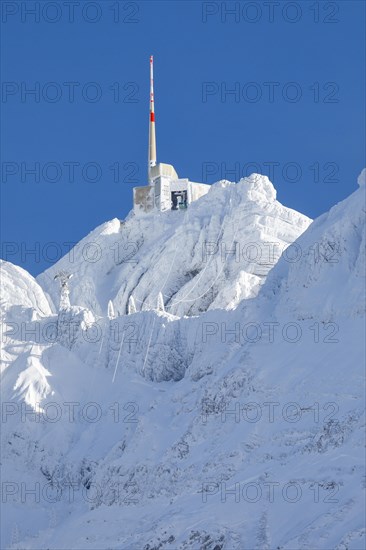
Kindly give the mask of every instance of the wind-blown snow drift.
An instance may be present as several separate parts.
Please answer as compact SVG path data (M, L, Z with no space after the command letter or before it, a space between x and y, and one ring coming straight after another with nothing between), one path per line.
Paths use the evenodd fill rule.
M181 317L160 311L142 311L108 320L105 314L93 324L93 314L82 306L105 312L108 298L125 308L116 298L120 291L127 300L126 272L133 275L135 267L115 266L110 256L111 282L100 270L105 261L93 265L82 260L81 242L75 250L73 300L76 305L55 316L47 312L27 320L27 328L57 324L55 343L44 329L24 337L13 325L4 345L4 353L13 358L3 374L3 400L11 403L2 432L3 480L8 483L3 514L9 528L3 530L3 547L77 549L169 550L316 549L357 550L365 547L363 462L364 396L363 376L364 286L364 200L362 188L310 225L280 259L261 286L230 310L229 301L196 317ZM287 245L295 214L291 212L288 224L283 219L285 210L267 195L247 186L247 199L233 214L245 239L280 239ZM137 264L143 272L145 299L146 307L155 295L158 284L159 265L151 264L154 285L148 286L150 268L144 254L170 267L174 240L181 230L177 219L167 215L157 238L148 234L149 245ZM231 239L234 234L226 200L244 192L241 187L221 183L212 190L211 199L201 211L199 229L193 231L199 243L209 240L220 224ZM118 222L111 222L93 236L106 246L119 234ZM36 504L32 495L22 500L21 482L27 488L44 487ZM23 418L21 406L25 401L32 412L39 402L40 415ZM39 280L57 301L58 288L40 276ZM144 218L126 220L141 230ZM229 293L235 278L221 281ZM77 269L94 282L87 285ZM257 234L250 238L249 220ZM57 411L61 415L56 422L50 421ZM228 273L237 273L234 262ZM200 309L208 309L199 297ZM5 320L12 308L4 309ZM102 413L96 421L95 410ZM71 417L70 403L75 403Z

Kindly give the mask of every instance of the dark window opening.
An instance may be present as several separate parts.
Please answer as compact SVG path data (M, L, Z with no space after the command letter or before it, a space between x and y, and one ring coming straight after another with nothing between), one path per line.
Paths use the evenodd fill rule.
M186 209L187 207L187 193L186 189L181 191L175 191L171 192L171 209L174 210Z

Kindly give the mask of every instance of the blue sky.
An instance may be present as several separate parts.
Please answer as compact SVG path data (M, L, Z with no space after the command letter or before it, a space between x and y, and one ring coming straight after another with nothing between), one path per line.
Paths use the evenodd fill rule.
M272 177L280 202L315 218L355 190L357 177L365 164L364 105L365 83L365 2L198 2L122 2L105 0L97 2L2 1L2 182L2 256L37 275L75 243L98 225L115 217L124 218L132 207L132 186L146 184L149 82L149 55L154 54L158 161L173 163L180 176L209 183L258 170Z

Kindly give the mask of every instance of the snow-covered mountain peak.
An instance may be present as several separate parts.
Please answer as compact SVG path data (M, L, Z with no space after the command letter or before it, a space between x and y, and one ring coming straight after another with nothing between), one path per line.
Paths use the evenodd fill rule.
M361 185L356 191L315 220L304 234L300 236L292 246L292 252L283 256L269 275L264 290L266 296L277 296L282 309L293 312L299 318L320 318L326 322L333 321L343 315L352 316L365 313L365 260L366 240L365 221L366 223L365 187Z
M361 172L358 177L357 182L360 187L364 187L366 184L366 168L364 168Z
M204 311L217 308L230 309L236 306L240 300L256 295L268 272L274 265L285 248L297 238L312 222L309 218L280 204L276 199L276 191L267 177L257 174L253 174L237 183L222 181L213 184L207 194L191 204L186 212L151 213L137 216L132 213L122 223L115 219L97 228L84 239L66 256L37 278L39 283L57 304L59 289L54 280L55 274L61 269L75 274L69 286L71 303L89 308L97 315L106 313L108 301L112 300L115 310L121 314L127 313L129 300L132 295L138 311L155 307L157 297L161 292L166 310L173 315L196 315ZM269 243L276 244L274 253L269 251Z
M3 311L5 323L10 322L3 345L2 397L5 408L2 440L5 522L2 547L38 549L207 550L277 549L360 550L365 547L364 511L364 406L363 367L364 213L362 188L311 224L309 219L279 204L267 179L255 176L237 183L220 182L185 212L130 217L122 224L117 218L98 227L55 266L37 279L58 304L60 289L53 276L62 270L74 273L70 281L71 305L52 315L41 287L24 271L6 264L8 281ZM280 259L263 255L273 243L286 248ZM250 250L261 254L256 260L243 254ZM23 302L31 313L23 319ZM35 487L39 487L39 498L34 498ZM203 298L212 290L212 300Z
M247 200L257 202L262 199L268 202L272 202L276 200L277 193L272 183L267 176L255 173L252 173L250 176L241 178L237 183L226 180L220 180L212 185L208 196L208 200L212 200L212 196L217 189L228 189L235 192L236 196L242 198L242 200Z

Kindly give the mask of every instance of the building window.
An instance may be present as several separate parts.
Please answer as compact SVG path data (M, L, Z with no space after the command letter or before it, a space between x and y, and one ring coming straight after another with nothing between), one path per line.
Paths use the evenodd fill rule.
M186 209L187 207L187 190L183 190L179 191L172 191L171 194L171 209L174 210Z

